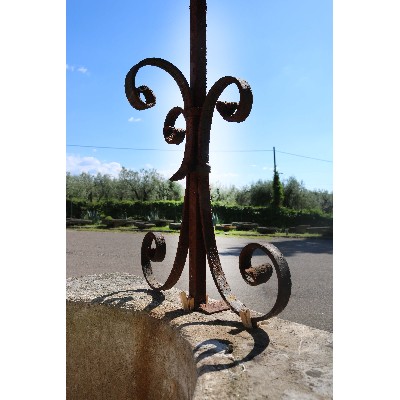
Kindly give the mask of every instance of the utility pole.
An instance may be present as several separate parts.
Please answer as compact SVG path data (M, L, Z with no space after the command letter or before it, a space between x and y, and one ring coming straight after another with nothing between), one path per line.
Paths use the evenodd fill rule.
M274 175L276 172L276 162L275 151L275 147L273 147L273 151L274 163Z

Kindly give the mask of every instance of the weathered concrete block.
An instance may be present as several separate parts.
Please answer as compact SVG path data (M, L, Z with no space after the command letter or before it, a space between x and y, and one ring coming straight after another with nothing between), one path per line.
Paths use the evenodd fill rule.
M202 399L332 399L332 334L305 326L276 318L263 322L258 329L245 330L237 314L227 311L210 315L198 312L184 312L180 303L180 291L173 289L163 292L153 292L143 279L129 274L115 273L67 279L67 399Z

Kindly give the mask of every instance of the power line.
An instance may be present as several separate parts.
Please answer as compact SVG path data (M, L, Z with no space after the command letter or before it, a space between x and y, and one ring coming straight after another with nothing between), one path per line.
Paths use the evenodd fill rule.
M167 149L147 148L143 148L121 147L103 146L85 145L68 144L65 146L70 147L91 148L107 149L122 150L144 151L169 151L182 152L185 150L181 149ZM273 151L271 150L266 150L268 149L263 150L257 149L251 149L249 150L211 150L211 152L229 152L227 153L234 152L262 152Z
M289 155L305 158L321 161L333 163L332 162L331 160L327 160L311 157L300 155L295 154L281 151L276 150L276 152L277 152Z
M178 152L183 152L183 149L168 149L146 148L119 147L107 146L81 145L70 144L66 144L67 147L92 148L106 149L119 150L144 151ZM212 150L209 152L216 153L243 153L248 152L252 153L257 152L272 152L274 149L251 149L247 150ZM276 152L303 158L332 163L332 161L318 158L301 155L276 150Z

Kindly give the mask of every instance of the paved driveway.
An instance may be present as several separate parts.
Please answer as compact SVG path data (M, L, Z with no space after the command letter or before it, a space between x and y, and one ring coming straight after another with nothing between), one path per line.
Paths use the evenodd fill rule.
M278 238L270 240L285 255L290 268L292 279L292 294L288 305L278 317L331 332L333 328L333 298L332 294L333 268L333 240L321 239L300 239ZM140 247L145 233L96 232L75 231L68 229L66 233L67 263L67 277L114 272L128 272L142 277L140 262ZM241 277L238 267L238 257L241 250L246 244L258 240L216 236L222 266L228 281L235 295L250 308L264 313L271 308L276 298L276 281L272 280L266 284L255 287L248 286ZM153 264L153 270L158 279L163 282L167 278L174 260L177 247L178 234L165 234L167 251L164 262ZM207 292L211 298L220 299L220 296L214 284L210 272L207 274ZM176 287L188 291L188 261Z

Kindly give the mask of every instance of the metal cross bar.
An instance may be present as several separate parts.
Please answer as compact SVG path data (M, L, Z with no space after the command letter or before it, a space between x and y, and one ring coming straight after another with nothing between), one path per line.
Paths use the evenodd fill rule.
M279 314L287 305L291 292L291 279L288 265L284 257L276 247L269 243L251 243L244 247L239 256L239 270L246 283L253 286L267 282L275 271L278 281L278 296L271 310L262 316L251 316L250 310L233 294L224 274L217 249L212 218L209 182L209 153L210 133L213 115L215 108L227 122L243 122L251 112L253 98L250 86L246 81L229 76L222 77L206 92L206 19L207 7L206 0L190 0L190 85L179 69L167 61L159 58L147 58L132 67L125 78L125 93L130 104L139 111L152 107L156 104L156 97L149 87L143 85L137 87L135 83L136 74L143 66L157 66L172 75L181 92L185 108L173 107L166 116L163 132L165 140L170 144L180 144L186 139L184 156L180 168L170 179L174 181L186 178L186 186L181 228L175 260L169 276L163 285L154 278L151 263L164 260L166 250L164 237L160 233L148 232L143 240L141 252L141 260L144 276L150 287L156 290L168 290L179 280L189 253L189 297L183 294L182 301L185 308L213 312L229 308L241 317L244 325L249 328L257 326L257 322ZM207 260L215 284L224 301L219 303L207 304L206 283L206 274ZM218 99L231 83L237 86L240 97L239 102L223 102ZM251 261L253 253L256 249L263 251L271 261L272 265L268 263L253 267ZM185 118L186 129L175 128L175 122L181 114Z

